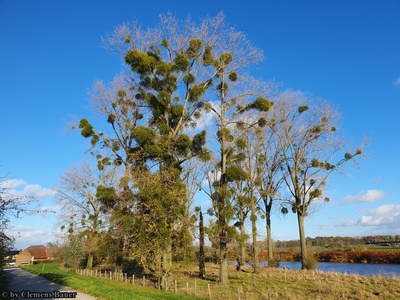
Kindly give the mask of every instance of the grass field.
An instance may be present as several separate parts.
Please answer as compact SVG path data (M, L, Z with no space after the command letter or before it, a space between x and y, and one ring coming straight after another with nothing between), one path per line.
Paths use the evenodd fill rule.
M261 299L322 299L326 300L335 299L400 299L400 278L369 277L312 271L302 271L275 269L264 269L258 275L250 272L240 272L230 269L229 285L220 285L216 282L218 271L217 266L208 264L206 268L207 274L205 281L195 277L196 267L186 265L176 266L174 278L177 282L178 294L160 291L154 288L137 286L127 283L112 281L101 278L89 277L59 270L56 264L48 264L23 267L29 270L62 284L67 285L102 299L203 299L208 298L208 289L210 285L211 299L229 300L246 299L252 300Z
M163 299L185 299L192 300L201 299L201 298L167 292L160 291L151 287L143 287L110 280L102 278L97 278L80 275L69 272L61 271L56 263L50 263L48 264L41 264L26 266L22 268L26 270L44 277L60 284L68 286L101 299L114 300L125 300L136 299L140 300Z
M384 246L370 246L366 248L369 250L374 251L391 250L395 250L400 251L400 247L396 247Z

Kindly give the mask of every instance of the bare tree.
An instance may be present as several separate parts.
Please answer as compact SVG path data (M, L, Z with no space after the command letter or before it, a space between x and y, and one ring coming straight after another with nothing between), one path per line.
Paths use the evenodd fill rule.
M251 235L253 270L258 273L259 268L259 261L258 256L259 252L257 240L258 231L257 230L257 223L259 212L259 204L260 198L257 192L258 175L257 170L259 169L257 158L259 154L260 148L257 148L259 141L258 132L264 130L264 127L255 126L245 132L241 132L241 127L233 129L233 135L241 134L241 138L236 140L235 149L231 159L233 164L239 166L246 174L242 180L233 181L234 194L236 199L236 203L238 218L238 225L240 229L240 236L241 258L240 264L244 264L246 247L245 240L249 237L244 232L244 225L245 219L249 214L251 225ZM254 118L254 114L247 113L241 117L242 122L250 124Z
M64 225L60 226L72 235L78 235L84 238L85 244L85 251L88 257L86 268L92 268L94 256L98 248L99 242L99 236L102 230L108 227L108 217L106 214L105 204L96 196L99 187L107 187L112 188L116 186L117 179L115 169L107 168L100 171L86 162L84 162L78 166L74 166L60 177L60 185L58 188L58 192L55 197L63 212L60 222Z
M324 189L328 179L335 171L340 173L342 165L354 160L362 153L363 145L355 150L345 150L349 144L337 134L338 113L325 101L321 99L305 99L294 93L283 93L275 103L274 118L270 126L276 137L280 148L283 161L281 170L287 174L284 179L292 199L288 201L293 212L297 214L303 269L312 267L308 259L304 222L310 211L310 206L322 200L329 201L328 197L324 196ZM288 209L283 207L282 212L287 213Z
M262 200L259 206L265 217L266 238L268 253L268 266L276 266L273 254L272 225L271 218L275 201L279 200L281 188L284 182L285 173L282 168L283 159L282 156L282 152L275 134L267 125L265 128L255 129L256 141L253 145L253 152L256 163L255 174L256 172L255 186ZM278 104L275 104L271 110L273 111ZM268 122L270 122L272 118L268 117Z
M6 233L11 217L19 217L21 213L27 212L31 213L35 213L46 212L44 211L36 210L32 210L27 208L29 203L35 200L25 196L20 196L13 194L12 189L15 181L7 178L8 177L0 177L0 266L2 262L6 252L12 249L14 241L14 237L10 236Z

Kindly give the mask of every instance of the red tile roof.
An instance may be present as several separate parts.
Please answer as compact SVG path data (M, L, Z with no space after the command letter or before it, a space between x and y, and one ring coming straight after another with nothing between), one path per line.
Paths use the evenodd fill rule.
M34 245L36 246L31 246L26 249L34 258L35 260L38 259L48 259L49 257L48 252L47 254L47 249L45 246L41 245Z

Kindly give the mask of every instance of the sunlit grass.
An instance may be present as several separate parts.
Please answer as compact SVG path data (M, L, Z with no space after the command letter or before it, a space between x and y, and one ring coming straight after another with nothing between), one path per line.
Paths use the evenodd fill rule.
M22 267L24 269L49 279L57 283L71 287L82 292L87 293L101 299L113 300L148 299L201 299L195 297L177 294L170 292L165 292L149 287L143 287L122 282L112 281L107 279L91 277L75 274L76 273L62 271L58 269L58 265L53 263L47 264L40 264Z
M134 286L130 284L103 279L83 276L58 270L54 264L48 264L45 268L43 273L41 265L36 265L29 268L50 278L61 281L65 284L104 299L201 299L196 297L207 298L211 293L211 299L229 300L246 299L319 299L327 300L346 299L400 299L400 278L391 278L379 276L369 276L349 275L337 273L330 273L315 271L307 271L265 268L258 274L252 273L250 268L243 271L236 272L234 266L229 266L229 285L218 285L218 265L206 264L206 279L196 278L197 266L193 265L175 265L173 282L169 284L169 293L161 291L154 288ZM178 294L175 294L175 281ZM194 296L185 296L185 294Z

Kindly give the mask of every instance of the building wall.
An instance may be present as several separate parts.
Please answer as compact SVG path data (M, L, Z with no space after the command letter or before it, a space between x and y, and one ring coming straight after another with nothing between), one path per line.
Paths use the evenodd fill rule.
M22 264L31 264L32 260L32 256L31 255L28 251L29 250L23 250L23 251L16 255L15 256L16 259L15 266L20 266Z

